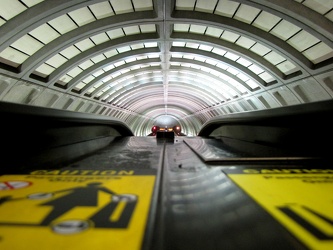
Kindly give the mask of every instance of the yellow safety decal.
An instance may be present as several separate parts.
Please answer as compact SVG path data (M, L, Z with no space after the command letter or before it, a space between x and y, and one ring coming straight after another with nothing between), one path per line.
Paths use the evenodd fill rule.
M109 174L93 172L76 173L72 175L68 173L64 174L36 171L26 175L6 175L0 176L0 249L27 249L32 250L39 249L74 249L115 249L130 250L141 249L147 224L156 175L152 174L135 174L134 170L130 172Z
M311 249L322 250L329 250L333 249L333 176L332 171L300 170L291 171L287 169L283 170L279 169L244 169L241 171L226 171L229 177L251 197L265 209L303 243Z

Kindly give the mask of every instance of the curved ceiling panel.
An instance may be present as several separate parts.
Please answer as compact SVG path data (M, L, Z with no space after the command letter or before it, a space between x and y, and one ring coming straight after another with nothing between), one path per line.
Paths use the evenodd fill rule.
M0 96L1 100L98 114L117 118L127 123L136 135L147 135L152 125L161 117L170 116L181 124L188 135L195 135L207 120L220 115L286 106L329 99L333 97L333 23L333 5L332 1L298 0L283 0L275 1L251 0L84 0L8 0L0 2Z

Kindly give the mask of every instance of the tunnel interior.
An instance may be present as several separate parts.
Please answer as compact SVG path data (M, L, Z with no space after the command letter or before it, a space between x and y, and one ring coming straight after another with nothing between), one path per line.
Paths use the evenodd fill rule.
M0 180L0 249L34 250L47 249L196 250L308 249L322 250L333 249L333 173L331 156L333 100L333 1L307 0L83 0L0 0L0 131L1 135Z

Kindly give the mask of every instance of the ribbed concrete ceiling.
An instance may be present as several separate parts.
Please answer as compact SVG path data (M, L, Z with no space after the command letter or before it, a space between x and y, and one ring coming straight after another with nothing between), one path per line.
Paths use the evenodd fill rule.
M158 118L167 115L179 121L185 133L194 135L203 123L217 115L290 105L332 98L331 91L328 86L324 96L319 90L315 99L307 97L308 92L316 96L316 90L298 85L302 81L307 81L332 70L333 44L333 1L305 0L253 1L241 0L230 1L224 0L85 0L0 0L0 72L9 82L13 79L19 79L19 83L43 89L32 98L36 101L29 104L65 109L71 107L63 98L88 102L95 106L88 111L111 116L127 123L137 135L145 135ZM23 87L16 92L8 85L2 95L2 101L24 102L29 96L22 97Z

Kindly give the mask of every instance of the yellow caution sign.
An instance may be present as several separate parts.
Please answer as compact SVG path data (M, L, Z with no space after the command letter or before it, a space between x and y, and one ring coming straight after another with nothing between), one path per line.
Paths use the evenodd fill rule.
M273 169L267 168L255 169L246 168L241 170L233 170L225 171L231 179L292 233L302 242L311 249L322 250L329 250L333 249L333 170L329 169Z
M141 249L147 224L155 180L155 170L140 172L136 170L125 171L111 170L77 170L73 171L65 170L38 170L25 175L6 175L0 176L0 249L9 249L13 250L20 249L92 249L96 250L101 249Z

